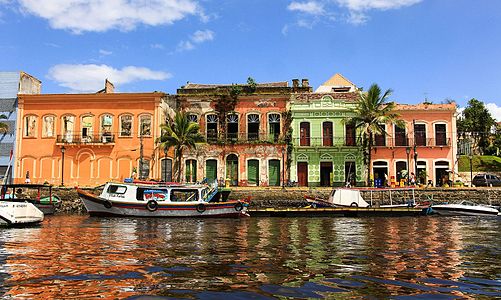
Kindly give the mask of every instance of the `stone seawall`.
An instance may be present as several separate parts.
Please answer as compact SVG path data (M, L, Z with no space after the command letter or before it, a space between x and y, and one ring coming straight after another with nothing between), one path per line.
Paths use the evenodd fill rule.
M244 188L234 188L230 196L231 199L241 199L251 195L251 207L255 208L282 207L302 207L308 204L304 199L304 195L309 195L322 198L327 198L332 189L328 188L315 188L311 189L305 188L255 188L248 187ZM501 205L501 188L427 188L425 189L415 189L415 198L418 200L433 200L433 202L454 202L462 200L470 200L475 202L484 204ZM74 188L59 188L55 187L53 190L54 194L60 196L63 202L57 213L72 214L86 214L85 209ZM405 191L392 191L392 201L397 202L408 199L411 194ZM373 205L389 203L389 194L386 192L383 197L379 197L383 193L373 193ZM371 195L369 191L363 191L362 194L365 200L370 202ZM85 190L98 194L102 191L98 188Z

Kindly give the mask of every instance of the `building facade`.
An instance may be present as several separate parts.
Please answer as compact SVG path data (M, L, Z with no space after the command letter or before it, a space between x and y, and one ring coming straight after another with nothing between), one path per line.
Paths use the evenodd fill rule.
M165 94L157 92L151 93L114 93L112 85L108 82L104 90L94 94L65 94L19 95L18 126L15 182L24 182L28 176L32 183L48 183L58 185L63 184L69 186L94 186L115 180L121 181L127 177L146 178L159 178L172 175L172 170L166 168L172 165L172 155L167 155L157 147L156 139L160 136L160 124L164 123L167 106L164 100Z
M348 183L352 186L363 184L363 164L362 143L354 127L347 123L346 119L352 116L348 110L354 107L359 96L359 89L340 74L336 74L323 84L313 93L298 93L291 95L290 110L292 115L293 143L291 170L291 180L297 182L299 186L343 186Z
M424 104L415 105L397 104L396 111L405 123L405 127L399 127L394 124L384 124L388 135L384 136L380 135L374 137L374 147L372 151L372 159L371 168L374 179L382 179L383 182L393 179L398 182L402 180L407 181L408 175L410 180L413 172L419 182L425 184L429 182L436 186L441 186L455 180L458 172L457 161L456 103L444 104Z
M0 121L8 125L8 131L0 134L0 176L7 179L7 181L11 181L13 174L13 166L9 166L15 159L14 152L15 148L17 111L17 94L40 94L41 87L41 83L39 80L28 74L23 72L0 72L0 115L4 115L5 119L0 119Z
M278 186L284 184L287 174L288 144L286 140L291 117L287 113L287 107L292 91L309 91L308 80L303 80L302 86L295 80L295 87L290 87L287 82L264 83L253 85L218 85L196 84L190 83L177 90L176 100L179 109L187 111L191 120L200 124L201 132L205 135L207 143L201 146L195 151L185 153L182 165L183 180L188 182L199 181L206 177L209 181L217 180L229 180L232 186Z

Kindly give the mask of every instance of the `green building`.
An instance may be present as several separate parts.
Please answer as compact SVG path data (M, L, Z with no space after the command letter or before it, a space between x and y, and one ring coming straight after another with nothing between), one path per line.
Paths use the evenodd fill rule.
M290 180L298 182L299 186L344 186L348 181L352 185L363 185L363 154L361 140L354 127L344 121L351 116L348 110L356 105L360 91L356 86L340 74L336 74L312 93L298 93L291 96L290 109L292 115L293 143L292 159L290 167Z

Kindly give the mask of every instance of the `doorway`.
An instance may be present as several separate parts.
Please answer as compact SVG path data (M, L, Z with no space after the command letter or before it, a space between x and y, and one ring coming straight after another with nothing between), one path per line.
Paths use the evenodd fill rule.
M320 165L320 186L325 186L323 187L331 186L331 184L333 176L333 166L332 162L321 162Z
M298 180L298 185L301 186L308 186L308 163L306 162L298 162L297 166Z

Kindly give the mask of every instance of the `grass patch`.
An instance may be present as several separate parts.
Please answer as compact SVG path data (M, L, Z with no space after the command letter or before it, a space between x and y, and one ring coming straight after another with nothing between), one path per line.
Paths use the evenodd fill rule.
M473 171L478 172L501 172L501 158L494 156L473 156L472 163ZM459 159L459 172L470 172L470 161L468 156L461 156Z

